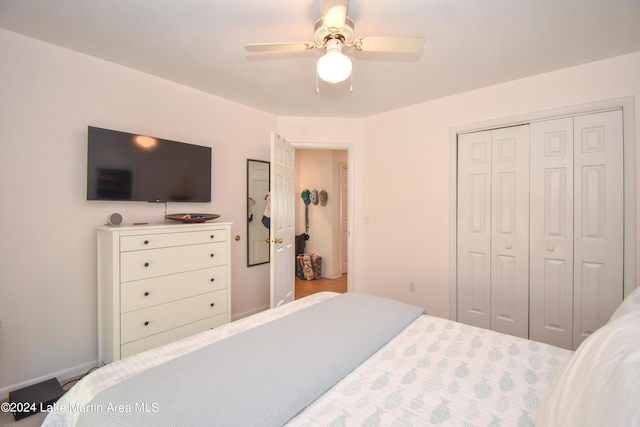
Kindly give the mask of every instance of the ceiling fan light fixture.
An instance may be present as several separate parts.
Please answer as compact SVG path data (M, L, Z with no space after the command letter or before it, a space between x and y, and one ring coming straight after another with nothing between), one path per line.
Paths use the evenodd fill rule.
M330 83L338 83L344 81L350 76L352 69L352 64L350 59L345 55L341 53L342 43L339 39L331 39L326 43L327 53L319 59L317 65L317 72L319 77L323 80Z

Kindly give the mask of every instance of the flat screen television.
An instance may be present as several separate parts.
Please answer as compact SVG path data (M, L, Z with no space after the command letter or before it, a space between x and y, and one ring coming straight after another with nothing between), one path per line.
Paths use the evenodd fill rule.
M211 202L211 148L197 145L88 126L87 200L110 200L160 202Z

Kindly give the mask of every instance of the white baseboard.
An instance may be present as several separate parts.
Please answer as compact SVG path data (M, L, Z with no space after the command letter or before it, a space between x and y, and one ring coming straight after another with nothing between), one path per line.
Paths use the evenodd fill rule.
M238 320L245 317L264 311L270 308L269 304L264 306L260 307L241 313L233 315L231 319L233 321Z
M92 368L98 366L98 361L94 359L94 361L55 372L35 378L15 384L6 387L0 388L0 401L7 399L10 392L24 388L56 377L61 383L70 378L72 378L85 373Z
M336 272L338 273L330 273L326 275L324 274L321 275L322 278L324 278L332 280L336 279L342 276L344 274L340 272Z

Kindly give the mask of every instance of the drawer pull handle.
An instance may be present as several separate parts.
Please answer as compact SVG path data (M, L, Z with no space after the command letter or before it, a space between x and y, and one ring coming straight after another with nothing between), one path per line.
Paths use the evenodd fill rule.
M211 278L210 281L213 282L215 281L215 278Z
M211 303L210 306L213 307L214 307L215 303Z
M209 236L211 237L209 238L214 239L215 235L214 236L213 234Z
M149 292L145 292L144 295L145 296L149 296Z
M143 265L146 267L150 266L149 265L149 263L147 262Z
M145 245L148 245L149 243L148 239L147 241L146 239L144 242Z
M149 321L145 321L144 324L146 326L150 325L149 324Z
M210 256L213 258L215 254L212 253Z

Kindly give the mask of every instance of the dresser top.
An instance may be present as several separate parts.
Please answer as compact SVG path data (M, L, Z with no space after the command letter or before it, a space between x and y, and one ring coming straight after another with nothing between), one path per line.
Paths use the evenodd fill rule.
M138 230L143 231L147 230L178 229L182 229L185 231L216 227L224 227L231 226L232 222L221 222L211 221L200 223L180 223L167 220L166 222L150 224L115 226L103 226L97 227L98 230L115 232L122 231L133 231Z

